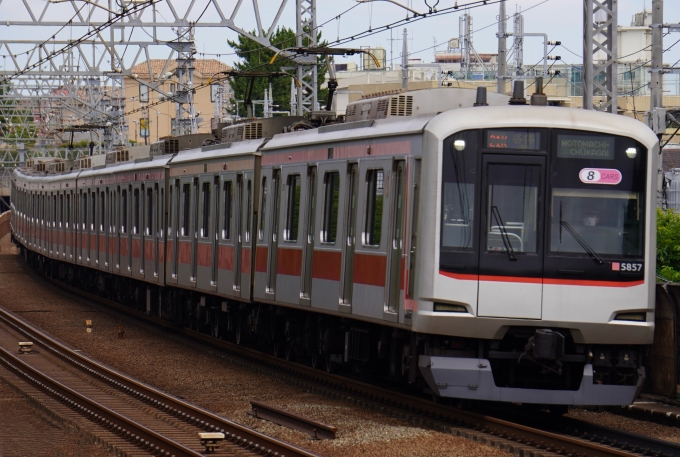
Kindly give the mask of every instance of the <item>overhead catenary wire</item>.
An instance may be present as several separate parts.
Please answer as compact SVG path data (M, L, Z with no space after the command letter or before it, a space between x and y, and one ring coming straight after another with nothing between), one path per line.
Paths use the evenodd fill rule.
M28 65L21 70L11 75L5 76L0 80L0 84L4 84L39 67L43 64L58 56L66 53L91 37L98 34L103 30L107 28L116 22L140 10L160 1L161 0L148 0L143 3L135 3L131 9L120 13L110 18L105 22L94 28L76 40L44 57L32 64Z

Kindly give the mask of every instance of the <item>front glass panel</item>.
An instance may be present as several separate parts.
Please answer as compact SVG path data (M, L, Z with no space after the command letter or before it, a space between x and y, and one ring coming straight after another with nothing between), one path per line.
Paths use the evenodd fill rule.
M619 274L617 267L620 260L643 259L648 150L639 143L627 137L575 130L545 129L481 129L456 133L443 141L440 231L440 269L454 273L475 274L529 275L521 271L487 272L488 267L480 267L480 257L496 251L507 252L509 245L515 253L532 254L544 260L540 267L545 277L559 277L565 271L581 271L591 279L614 280L635 280ZM545 158L546 168L531 162L537 155Z
M486 238L486 250L491 252L511 250L517 253L536 253L537 249L538 188L540 181L540 167L533 165L524 165L490 164L488 168L487 183L488 200Z
M550 223L550 251L554 254L585 256L589 247L598 255L611 255L619 257L641 257L643 253L644 203L647 153L641 145L628 138L581 132L557 131L554 140L555 155L553 165Z

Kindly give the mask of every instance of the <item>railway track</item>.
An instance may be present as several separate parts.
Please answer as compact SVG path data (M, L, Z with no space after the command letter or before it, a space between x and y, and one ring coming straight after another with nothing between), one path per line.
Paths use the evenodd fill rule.
M282 359L245 346L223 340L186 328L178 328L172 323L100 297L73 288L57 281L51 281L56 285L82 297L99 303L160 327L169 329L191 339L229 353L273 370L278 374L283 373L296 377L316 391L325 390L327 395L345 397L364 406L382 411L404 419L477 440L496 441L511 441L522 447L535 449L535 456L545 451L561 455L597 457L628 456L680 456L680 445L635 434L571 419L567 422L546 416L539 429L531 419L521 423L486 414L480 414L432 402L417 396L398 392Z
M184 457L197 457L216 445L211 454L217 456L249 455L258 456L315 457L315 454L250 429L145 385L98 363L56 341L29 324L4 310L0 310L0 324L12 330L0 333L0 363L14 374L81 417L100 427L114 442L112 446L123 449L130 455L154 455ZM21 334L23 343L29 338L33 347L24 344L18 354L14 348L18 347L17 334Z

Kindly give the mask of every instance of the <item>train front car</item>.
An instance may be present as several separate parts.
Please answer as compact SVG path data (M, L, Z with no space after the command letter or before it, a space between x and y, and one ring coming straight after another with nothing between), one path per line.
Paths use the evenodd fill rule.
M429 221L420 228L416 271L419 302L413 321L413 331L429 334L424 354L419 357L418 365L431 390L443 397L548 404L627 404L633 401L644 381L644 354L652 342L654 326L655 230L657 139L643 123L622 116L552 107L479 107L442 113L431 121L425 132L424 179L420 220Z

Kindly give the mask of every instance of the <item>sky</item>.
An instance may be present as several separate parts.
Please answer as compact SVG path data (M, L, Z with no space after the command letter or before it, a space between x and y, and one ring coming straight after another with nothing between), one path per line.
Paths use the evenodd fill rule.
M435 50L445 50L448 40L459 35L459 18L466 3L475 5L468 11L473 19L473 42L477 53L497 53L498 3L485 5L469 0L379 0L359 4L354 0L317 0L317 22L323 38L332 43L339 38L345 38L406 18L406 10L388 1L400 2L419 12L427 12L430 6L440 11L458 4L460 9L451 13L409 22L405 25L396 25L390 42L390 31L385 31L340 45L344 47L384 47L389 61L391 54L396 64L400 61L403 27L408 29L408 49L411 58L419 58L424 62L433 62ZM558 56L567 63L580 64L582 60L583 0L507 0L506 9L508 16L521 10L524 16L525 32L547 33L550 41L561 41L562 45L555 48L549 47L549 55ZM195 36L198 58L215 58L232 65L236 58L227 43L227 39L236 40L237 33L225 27L215 28L202 28L198 27ZM158 20L172 17L168 1L180 15L193 3L190 19L212 20L216 15L213 4L217 4L228 17L238 0L163 0L157 4ZM55 28L32 28L6 27L0 21L0 40L21 38L48 39ZM618 0L619 24L627 27L636 12L651 8L651 0ZM66 22L76 7L86 12L91 8L78 0L49 6L49 18ZM527 37L524 46L524 64L533 65L542 59L543 47L541 38ZM0 18L14 20L26 20L28 16L18 0L0 2ZM256 26L253 13L253 0L243 0L239 14L235 18L235 24L246 30L253 30ZM284 0L258 0L263 26L268 28ZM664 37L664 46L672 48L664 54L664 62L672 65L680 59L680 43L672 46L680 37L680 33L672 33ZM288 0L278 25L295 28L295 0ZM679 0L666 0L664 23L680 23L680 9L671 6ZM62 38L76 38L85 30L66 27L59 33ZM150 47L151 57L166 58L170 50L165 46ZM138 26L130 36L148 40L149 30ZM24 0L38 9L47 5L47 0ZM336 58L336 63L359 62L359 57ZM0 48L0 64L8 58L6 50ZM105 4L113 4L113 0L92 0ZM169 40L173 38L169 29L163 39ZM95 16L107 13L95 8ZM512 31L512 24L508 23L508 31ZM513 42L508 39L508 47Z

